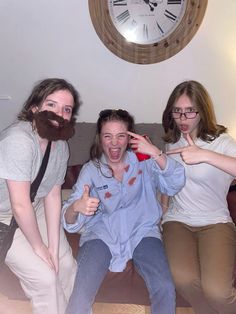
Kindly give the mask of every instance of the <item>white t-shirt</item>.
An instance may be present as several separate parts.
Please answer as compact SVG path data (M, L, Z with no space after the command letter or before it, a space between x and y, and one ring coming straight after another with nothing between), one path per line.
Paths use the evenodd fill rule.
M181 163L185 167L186 183L182 190L170 199L169 209L163 217L163 223L170 221L177 221L182 222L191 226L203 226L211 224L220 223L233 222L229 212L226 198L230 185L234 178L234 177L219 169L206 163L202 163L194 165L188 165L184 163L179 153L172 155L172 157ZM227 155L236 157L236 141L227 134L225 132L213 141L208 143L198 139L195 142L196 145L202 148L210 150ZM182 136L176 144L167 144L167 150L186 146L187 144L186 140Z

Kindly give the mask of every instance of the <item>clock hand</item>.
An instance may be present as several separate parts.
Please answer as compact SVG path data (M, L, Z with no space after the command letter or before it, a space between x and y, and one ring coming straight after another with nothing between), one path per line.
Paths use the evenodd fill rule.
M142 0L146 3L144 4L148 4L150 8L150 11L154 11L154 8L157 7L157 3L149 0Z

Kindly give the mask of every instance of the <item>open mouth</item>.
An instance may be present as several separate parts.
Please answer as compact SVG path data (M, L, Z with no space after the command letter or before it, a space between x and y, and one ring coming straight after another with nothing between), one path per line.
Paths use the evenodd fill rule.
M120 158L120 150L121 152L120 148L112 148L110 149L109 150L109 154L111 159L116 160Z
M188 131L188 125L180 125L179 127L181 131L181 132L185 132Z

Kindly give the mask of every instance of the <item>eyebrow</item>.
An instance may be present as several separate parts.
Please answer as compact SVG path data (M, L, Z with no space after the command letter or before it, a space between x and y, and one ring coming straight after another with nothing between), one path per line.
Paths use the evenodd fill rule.
M55 103L59 103L57 101L49 98L48 100L46 97L45 101L49 101ZM73 105L66 104L62 104L67 107L73 108Z
M183 108L177 106L173 106L173 109L186 109L184 110L189 109L196 109L196 107L194 106L190 106Z
M115 134L109 133L111 132L107 132L103 133L103 132L100 134L105 135L127 135L127 133L126 132L122 132Z

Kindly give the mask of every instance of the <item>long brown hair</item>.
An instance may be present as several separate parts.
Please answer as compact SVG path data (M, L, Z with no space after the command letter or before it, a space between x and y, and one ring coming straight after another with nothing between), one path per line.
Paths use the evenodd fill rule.
M211 98L209 94L203 85L196 81L191 80L189 81L185 81L175 87L168 100L167 105L163 113L162 122L165 133L163 137L164 141L168 143L175 143L180 139L181 133L176 124L173 118L171 113L176 102L180 96L184 95L188 96L192 103L196 108L199 114L200 118L197 133L197 137L207 142L212 141L222 133L228 132L227 131L226 127L217 124L214 111L213 103Z
M90 150L90 159L92 160L96 167L100 169L100 170L102 174L101 165L101 161L100 159L103 153L100 141L100 137L103 125L107 122L110 121L120 121L126 124L128 132L129 131L134 132L134 119L126 110L120 109L105 109L100 112L96 127L96 132L93 143ZM111 171L112 175L113 175L112 169L107 165L106 165Z
M73 98L74 102L74 106L72 110L72 118L76 118L75 117L81 104L78 92L71 83L63 79L57 78L50 78L43 80L36 84L27 100L25 102L22 110L19 114L18 116L18 120L28 121L32 121L33 117L32 108L36 107L40 108L43 102L46 98L49 95L57 91L64 90L68 90L71 94Z

